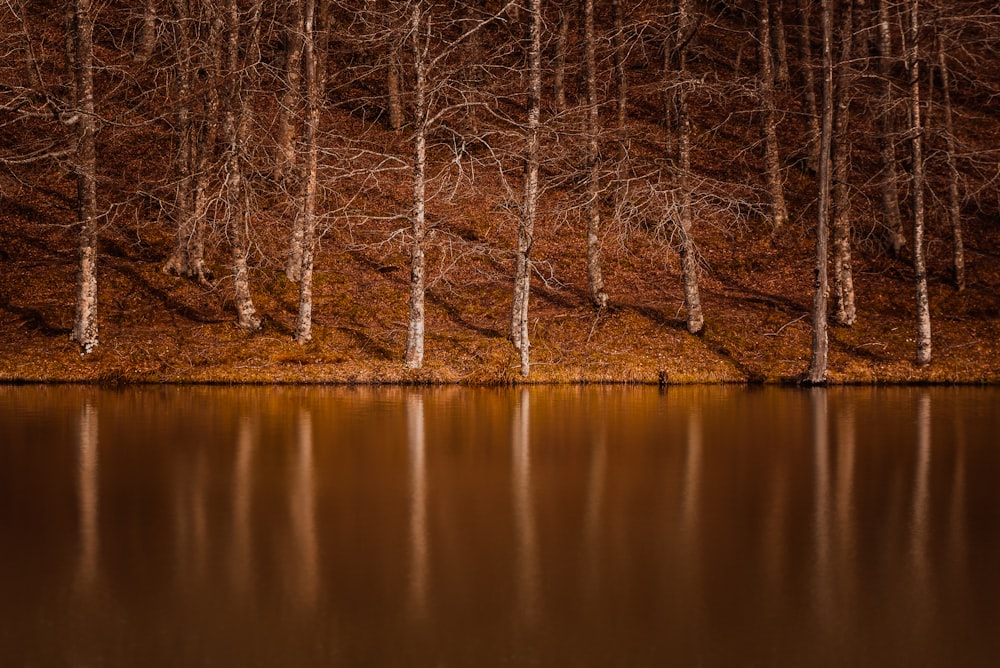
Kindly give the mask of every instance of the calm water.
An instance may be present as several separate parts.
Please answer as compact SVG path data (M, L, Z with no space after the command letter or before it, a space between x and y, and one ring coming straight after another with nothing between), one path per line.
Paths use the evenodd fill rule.
M520 666L1000 666L1000 391L977 389L846 389L840 390L646 389L418 390L154 388L124 391L0 386L0 666Z

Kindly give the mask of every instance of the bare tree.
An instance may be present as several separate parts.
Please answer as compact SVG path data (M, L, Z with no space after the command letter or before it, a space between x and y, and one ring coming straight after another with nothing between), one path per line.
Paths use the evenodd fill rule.
M596 40L594 16L594 0L581 0L583 13L584 63L584 76L586 91L585 135L587 143L586 161L587 173L587 187L585 214L587 221L586 245L587 251L587 271L591 300L595 306L602 308L606 306L608 297L605 291L601 265L600 214L600 176L601 170L599 146L600 134L596 63Z
M774 47L775 63L775 82L780 85L785 86L790 83L790 72L787 53L788 51L783 8L783 0L771 0L771 10L772 14L771 25L771 36Z
M945 156L948 170L948 189L947 212L953 235L953 268L955 284L959 291L964 290L966 285L965 274L965 262L959 191L959 174L956 157L956 143L951 96L950 74L945 44L944 34L940 31L937 36L937 52L938 68L942 86L944 136L946 144Z
M241 62L241 21L238 0L227 0L225 12L225 104L223 118L223 133L226 145L225 167L227 220L233 271L235 305L239 327L256 331L260 326L250 294L248 258L250 253L249 238L250 220L243 164L247 135L249 110L243 98L245 72ZM262 0L254 0L251 10L247 59L256 57L261 4Z
M139 43L134 55L134 60L139 63L144 63L151 57L155 47L156 37L157 9L157 0L145 0L143 11L142 25L140 31L140 36Z
M831 169L831 150L834 109L831 0L821 0L822 48L822 117L820 139L820 154L818 168L818 216L816 232L816 261L814 279L814 294L812 318L812 338L810 362L807 380L811 385L826 383L827 375L829 342L828 337L827 304L828 280L828 227L830 203Z
M893 254L898 255L906 242L899 205L898 182L895 150L895 122L893 84L891 69L892 63L892 38L889 7L890 0L878 0L878 69L881 92L881 98L879 108L879 130L878 141L881 162L880 185L884 222L887 232L887 243Z
M855 296L851 256L851 227L850 210L849 157L850 151L848 133L850 118L851 87L854 81L852 55L852 49L854 41L853 0L849 0L842 5L840 28L840 53L836 68L835 97L835 122L832 150L833 221L834 319L839 325L852 326L856 319Z
M572 13L566 5L566 0L557 0L557 6L559 14L553 77L553 96L555 111L560 114L566 110L566 100L565 83L569 28Z
M762 123L761 128L764 145L764 168L770 202L772 224L775 230L782 228L787 222L788 215L785 200L777 132L778 117L774 86L775 80L772 53L770 42L770 0L757 0L758 22L759 89L762 107Z
M79 228L77 290L74 323L70 338L78 343L82 354L90 354L98 344L97 253L96 130L97 123L94 98L93 43L93 23L90 0L74 0L70 6L71 30L67 36L68 55L72 65L74 84L74 114L71 122L76 126L76 153L73 166L77 184L77 221Z
M302 28L305 89L306 93L306 116L304 126L304 140L305 164L303 177L304 187L301 210L301 217L303 221L303 244L298 317L296 326L295 339L301 344L311 340L312 313L312 291L316 222L315 206L318 182L317 135L319 123L320 87L317 74L317 59L315 51L314 24L315 0L302 0L303 7L301 13L303 20Z
M389 21L388 58L387 69L386 90L389 121L389 125L393 132L399 133L402 128L403 122L402 80L402 40L396 38L394 22L389 7L394 3L390 0L382 3L381 7Z
M528 95L527 120L525 127L525 146L523 198L518 227L512 311L511 338L520 355L520 373L525 378L530 374L530 350L528 316L530 289L531 261L530 257L533 244L539 191L541 78L541 35L542 23L541 0L530 0L529 6Z
M813 170L818 170L820 123L815 88L815 79L813 70L812 42L810 17L812 4L811 0L798 0L798 9L800 24L798 33L799 43L799 61L802 74L802 106L807 128L808 163Z
M294 170L296 157L295 142L296 132L295 121L299 115L299 106L301 98L301 80L303 51L302 16L303 9L300 0L292 0L287 7L287 22L285 30L285 87L278 109L276 136L278 154L274 166L274 177L280 180L286 176L289 170ZM291 280L298 280L288 269L302 264L293 257L290 257L286 270ZM293 241L292 256L296 252Z
M923 131L921 119L919 49L919 31L920 25L919 0L909 0L907 59L910 98L912 181L912 200L914 233L913 263L915 276L917 328L916 361L917 366L925 366L931 363L931 327L924 242L925 226L923 145Z
M676 26L676 37L672 42L673 51L672 58L674 65L672 75L674 81L665 81L665 87L671 93L672 109L668 122L672 121L675 127L670 129L675 139L676 154L671 157L672 175L675 186L676 212L680 241L685 305L687 314L686 323L688 331L693 334L700 333L704 325L699 292L697 254L692 232L691 173L691 124L687 101L687 92L691 85L686 66L688 46L698 26L691 21L691 0L679 0L677 5Z
M411 41L415 79L414 92L414 125L412 174L413 206L410 218L411 227L410 254L410 292L408 328L405 361L407 368L417 369L422 366L424 347L425 313L424 303L426 278L425 273L425 254L424 247L426 231L425 211L426 201L426 178L428 114L427 103L427 39L424 35L423 0L414 0L411 11Z

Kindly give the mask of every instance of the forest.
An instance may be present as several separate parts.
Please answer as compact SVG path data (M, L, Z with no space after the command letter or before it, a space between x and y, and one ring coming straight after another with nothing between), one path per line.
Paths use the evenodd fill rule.
M0 27L0 381L456 383L577 382L1000 383L1000 8L986 0L209 0L2 0Z

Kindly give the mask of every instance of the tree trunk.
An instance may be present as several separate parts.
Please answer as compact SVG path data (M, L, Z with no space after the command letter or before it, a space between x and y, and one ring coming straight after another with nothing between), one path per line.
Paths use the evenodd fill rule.
M787 43L783 12L783 0L772 0L771 8L772 12L771 30L774 47L776 71L775 75L776 83L782 86L787 86L790 81L790 77L787 53Z
M312 308L312 285L316 227L315 204L318 182L317 135L319 123L320 84L318 80L314 33L315 0L302 0L304 5L303 16L303 47L306 101L306 116L304 126L304 148L305 152L304 187L301 216L304 232L299 301L299 308L295 339L298 343L303 344L311 340Z
M828 356L828 325L827 321L828 261L827 239L830 202L831 162L831 148L833 129L834 104L833 77L831 0L821 0L823 78L821 135L819 143L820 153L818 168L819 186L815 276L812 321L812 339L810 363L806 381L811 384L824 384L827 378Z
M840 57L837 64L835 125L832 148L833 214L834 319L839 325L852 326L856 319L855 295L852 270L849 169L849 158L850 150L848 136L851 88L853 81L852 48L854 39L853 20L853 2L849 1L843 4L840 29Z
M242 166L248 112L242 98L244 72L240 69L240 14L237 0L228 0L225 19L226 41L224 50L226 62L226 94L223 130L227 146L225 164L228 217L228 228L233 266L234 294L238 325L245 329L258 330L261 322L256 316L249 289L249 213ZM252 26L251 33L256 35L257 27ZM259 4L256 13L259 21Z
M911 0L909 9L908 46L908 62L910 93L912 172L912 190L914 237L913 260L915 279L917 331L916 356L916 365L921 366L929 365L932 359L931 334L931 327L924 246L924 218L925 214L924 199L923 130L921 124L919 53L919 0Z
M72 30L66 42L73 47L70 52L74 81L77 135L77 148L74 164L77 186L77 220L79 227L77 290L74 323L70 338L79 344L82 356L88 354L98 345L97 258L96 142L96 127L93 73L93 24L90 0L74 0L72 7Z
M294 172L296 156L295 144L296 126L301 98L301 79L303 48L303 36L302 31L303 11L299 0L290 3L286 38L285 86L279 106L276 132L277 156L274 167L274 178L280 181ZM301 265L301 234L298 235L298 248L296 248L294 240L286 270L291 280L299 279L294 268Z
M18 0L16 14L21 30L21 47L23 51L24 81L24 86L36 93L40 93L43 88L43 82L28 23L29 10L27 0ZM11 12L15 11L11 5Z
M679 209L678 213L681 248L682 271L688 331L693 334L701 333L704 323L699 292L697 254L693 239L690 182L691 161L690 156L690 121L686 101L687 88L689 84L686 68L686 56L690 15L690 0L679 0L677 24L681 42L676 58L677 66L675 87L675 114L677 125L677 154L675 164L675 182L679 197Z
M421 33L424 23L422 13L422 0L417 0L413 5L411 20L411 32L415 79L414 100L414 120L413 195L413 207L411 215L411 249L409 316L405 361L407 368L418 369L423 365L425 317L424 308L425 286L425 259L424 254L425 228L425 203L426 137L428 120L426 94L426 53Z
M947 210L953 233L953 269L956 288L960 291L966 288L964 250L959 191L959 176L956 160L956 146L950 90L950 77L943 35L937 34L938 66L941 79L944 120L944 132L946 144L946 158L948 170L948 193Z
M193 17L187 0L174 0L176 20L177 66L176 86L178 102L176 117L177 131L177 152L176 163L177 185L175 195L175 223L177 227L177 240L174 252L162 268L163 272L194 279L204 285L208 285L212 275L204 260L204 243L203 226L198 208L198 189L196 185L198 177L199 147L193 112L192 82L197 69L192 56L193 31L192 26Z
M764 164L767 187L769 193L772 222L775 231L781 229L787 222L787 210L784 197L777 132L778 119L774 87L774 71L770 41L769 0L758 0L759 29L758 33L759 77L760 96L762 105L762 134L764 142Z
M134 56L134 61L138 63L144 63L151 57L155 47L156 35L156 23L157 15L156 0L145 0L144 6L142 26L141 26L139 43Z
M894 134L895 130L891 68L892 46L889 6L889 0L879 0L878 25L879 40L878 69L881 93L878 142L881 162L880 185L882 208L887 235L887 244L892 253L898 257L906 242L899 205L898 178L896 163Z
M517 249L515 263L514 296L512 307L512 319L511 338L520 353L520 373L526 379L530 371L530 353L528 309L530 292L531 263L530 259L537 209L540 150L539 134L541 95L541 31L542 27L541 0L530 0L529 9L530 19L528 61L529 75L527 119L525 131L524 183L522 208L518 226Z
M604 284L601 267L600 221L600 190L599 121L596 62L596 41L594 21L594 0L582 0L583 4L585 67L584 75L587 92L587 102L585 120L585 134L587 142L587 194L585 212L587 223L587 272L592 303L599 308L606 306L608 297L604 290Z
M799 54L803 88L802 107L806 120L807 132L808 164L813 171L818 171L819 153L820 122L815 89L815 81L813 65L810 16L811 10L811 0L798 0L798 10L801 23L799 33Z
M556 113L563 113L566 109L565 77L570 18L572 13L565 5L565 1L558 3L559 15L558 31L557 36L553 80L553 96Z
M612 38L613 66L615 82L617 123L616 128L619 133L619 142L622 138L627 118L627 78L625 64L624 23L624 13L621 0L612 0L612 11L613 33Z
M395 23L389 25L388 61L386 87L387 104L389 117L389 128L397 134L401 131L403 123L402 79L402 58L400 42ZM382 6L388 14L388 8L394 3L389 2Z

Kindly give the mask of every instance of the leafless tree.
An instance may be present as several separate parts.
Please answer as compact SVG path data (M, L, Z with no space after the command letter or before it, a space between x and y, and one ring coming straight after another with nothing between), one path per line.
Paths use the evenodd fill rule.
M764 145L764 169L769 197L772 223L775 230L781 229L787 222L788 217L784 194L784 187L777 134L778 114L775 92L775 79L772 50L770 44L770 0L757 0L758 24L759 91L762 108L761 109L762 118L761 129Z
M94 79L93 20L90 0L73 0L68 6L72 26L67 36L68 56L73 68L74 112L71 122L76 128L76 152L73 165L77 183L77 220L79 227L77 290L74 323L70 338L78 343L82 354L90 354L98 344L97 253L97 165L96 140L97 122L94 93Z
M909 0L908 7L907 52L910 116L911 121L910 134L912 171L913 244L913 262L915 279L917 332L916 349L916 364L921 367L931 363L931 327L924 241L925 228L923 133L921 118L919 40L920 19L919 0Z
M854 75L852 47L854 43L854 0L841 3L840 32L840 52L836 67L835 96L835 122L832 150L833 224L834 318L838 325L852 326L856 319L856 313L851 251L851 235L849 165L850 150L848 132L850 120L850 105Z
M883 215L887 232L887 243L893 254L898 255L906 242L899 205L898 182L899 178L896 164L894 96L893 91L892 65L893 59L891 21L889 8L890 0L877 0L879 4L878 9L878 69L881 92L879 108L879 130L878 141L881 162L880 185Z
M957 165L957 153L951 94L951 79L944 33L939 31L936 38L938 72L941 80L943 112L943 129L946 146L945 155L948 172L948 184L947 215L952 229L953 239L953 273L956 287L960 292L966 288L965 271L965 259L959 191L959 173Z
M302 19L303 59L306 96L306 115L304 125L303 150L305 154L304 183L301 212L303 223L303 248L299 297L299 306L295 338L301 344L311 340L312 313L312 285L316 228L316 199L318 183L318 158L317 139L320 117L320 83L318 79L314 29L315 13L315 0L302 0L303 7L301 13Z
M818 216L816 232L816 260L814 280L814 294L812 318L812 338L810 362L806 381L811 384L825 384L827 377L829 343L828 338L827 302L828 282L828 233L831 180L831 148L833 129L834 103L833 74L831 0L821 0L822 48L822 117L820 139L820 152L818 168Z
M594 0L581 0L583 17L584 77L586 92L585 135L587 143L586 161L587 167L587 196L585 213L587 222L586 242L587 254L587 273L591 300L595 306L602 308L606 306L608 297L605 291L601 262L600 180L601 174L600 152L599 147L600 133L597 79L596 42L594 11Z

